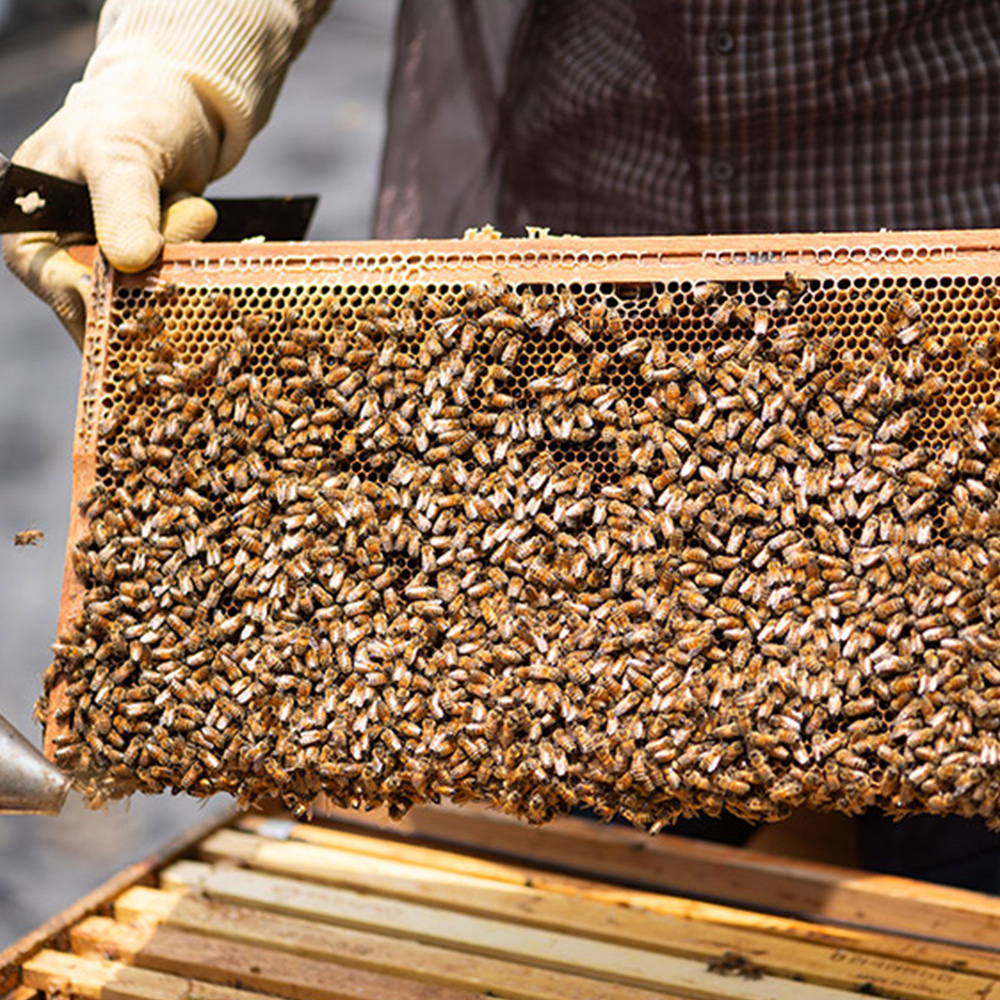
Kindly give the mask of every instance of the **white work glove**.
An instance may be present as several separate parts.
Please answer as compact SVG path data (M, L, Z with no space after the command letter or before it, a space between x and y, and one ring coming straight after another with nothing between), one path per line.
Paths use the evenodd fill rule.
M12 157L18 164L89 184L97 241L111 264L121 271L137 272L153 264L165 242L203 239L215 225L215 211L205 199L190 197L237 164L251 138L266 122L288 65L331 0L106 0L98 27L97 45L81 81L72 87L62 108L22 144ZM89 271L71 257L65 248L82 240L75 234L31 233L6 236L3 253L12 271L52 307L77 342L82 343Z

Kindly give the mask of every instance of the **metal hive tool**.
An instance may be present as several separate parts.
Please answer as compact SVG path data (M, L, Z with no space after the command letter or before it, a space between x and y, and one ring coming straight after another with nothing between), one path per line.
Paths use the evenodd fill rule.
M160 789L279 798L302 811L322 792L339 804L406 806L437 797L486 801L537 822L580 804L654 828L682 814L728 810L751 819L776 819L795 806L996 816L1000 727L998 326L1000 257L992 231L821 236L315 244L172 248L156 271L135 278L99 271L81 378L74 503L59 640L45 686L46 750L94 799Z

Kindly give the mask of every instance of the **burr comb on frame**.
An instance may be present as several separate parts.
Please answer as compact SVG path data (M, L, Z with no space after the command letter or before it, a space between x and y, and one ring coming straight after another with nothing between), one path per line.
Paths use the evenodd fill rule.
M232 792L245 801L277 796L301 812L321 793L346 806L480 800L536 822L580 804L654 828L697 811L776 820L795 807L996 816L1000 713L998 614L1000 435L997 367L1000 253L988 231L650 239L568 239L176 247L146 276L99 274L81 381L73 516L58 641L39 711L46 721L46 752L97 800L139 791Z

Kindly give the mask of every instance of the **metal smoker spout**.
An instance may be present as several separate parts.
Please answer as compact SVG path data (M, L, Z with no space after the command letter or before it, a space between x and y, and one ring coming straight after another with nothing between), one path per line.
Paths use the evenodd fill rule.
M32 813L55 814L60 812L71 784L71 780L32 746L4 717L0 714L0 813Z

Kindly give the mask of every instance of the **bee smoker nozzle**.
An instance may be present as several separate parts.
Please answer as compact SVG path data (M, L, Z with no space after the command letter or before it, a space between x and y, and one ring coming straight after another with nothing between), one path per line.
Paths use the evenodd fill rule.
M0 714L0 813L32 813L55 814L61 812L70 784L70 779L29 743L4 717Z

